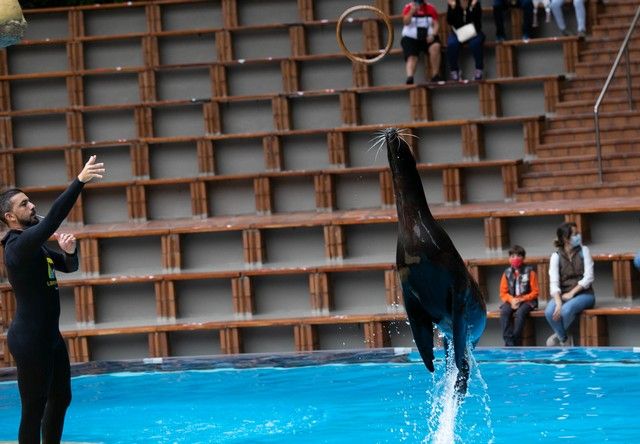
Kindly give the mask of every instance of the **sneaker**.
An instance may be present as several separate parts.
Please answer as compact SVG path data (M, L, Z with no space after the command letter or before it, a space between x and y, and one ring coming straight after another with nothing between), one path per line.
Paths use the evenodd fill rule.
M560 341L560 346L563 347L573 347L574 345L573 336L569 335L565 341Z
M431 82L444 82L444 79L439 73L431 78Z
M584 31L578 31L578 34L577 34L579 38L586 38L586 32Z
M411 85L414 84L414 80L413 76L409 76L408 78L407 76L406 83L407 85Z
M571 32L566 29L562 29L564 30L561 30L561 34L564 36L570 36L572 35Z
M505 41L506 39L504 35L497 35L496 38L496 42L500 43Z
M460 72L458 71L450 71L450 80L455 81L459 81L460 79Z
M523 34L522 39L524 42L528 42L530 40L530 36L526 34Z
M474 80L478 81L483 79L483 70L481 69L476 69L474 75Z
M555 333L553 334L547 338L546 342L546 346L549 347L555 347L560 345L560 340L556 334Z

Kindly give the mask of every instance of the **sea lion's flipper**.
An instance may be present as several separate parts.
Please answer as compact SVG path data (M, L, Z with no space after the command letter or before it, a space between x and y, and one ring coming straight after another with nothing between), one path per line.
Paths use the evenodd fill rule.
M455 390L458 395L462 396L466 395L469 375L469 367L467 357L466 359L466 355L463 360L462 368L459 369L455 385Z
M460 395L466 394L467 388L467 383L469 375L469 366L466 354L468 325L464 317L464 308L458 304L454 295L453 299L453 313L452 322L454 354L455 363L458 370L458 375L455 386L456 392Z
M465 359L465 354L467 342L467 331L468 329L466 321L464 317L464 312L463 307L459 306L457 302L455 302L455 296L452 298L453 300L452 324L453 336L454 356L456 365L459 371L462 370Z
M433 324L432 319L428 313L423 309L417 298L413 293L413 290L407 285L403 285L403 292L410 292L404 296L405 307L415 343L418 349L422 359L425 365L430 372L434 372L434 366L433 362L434 358L433 347Z

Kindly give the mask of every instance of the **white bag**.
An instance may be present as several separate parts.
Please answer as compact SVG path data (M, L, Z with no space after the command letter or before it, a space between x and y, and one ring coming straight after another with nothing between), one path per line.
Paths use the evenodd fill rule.
M475 27L473 23L468 23L468 24L453 30L457 37L459 42L463 43L471 39L477 35Z

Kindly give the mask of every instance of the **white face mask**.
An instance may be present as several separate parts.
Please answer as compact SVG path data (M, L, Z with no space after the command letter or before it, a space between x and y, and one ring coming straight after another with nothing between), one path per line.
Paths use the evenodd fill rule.
M580 246L582 242L581 235L579 234L575 234L570 237L570 243L572 247L576 247Z

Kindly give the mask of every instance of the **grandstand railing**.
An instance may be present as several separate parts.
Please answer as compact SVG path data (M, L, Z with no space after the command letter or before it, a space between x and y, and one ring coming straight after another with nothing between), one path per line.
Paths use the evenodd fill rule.
M640 5L636 11L635 15L622 43L605 83L596 101L594 108L594 115L596 138L596 149L598 169L598 180L601 185L603 182L603 176L602 159L600 135L599 124L599 109L602 102L623 56L625 57L626 73L626 82L629 108L633 110L633 103L631 83L630 62L628 47L631 37L640 18Z

